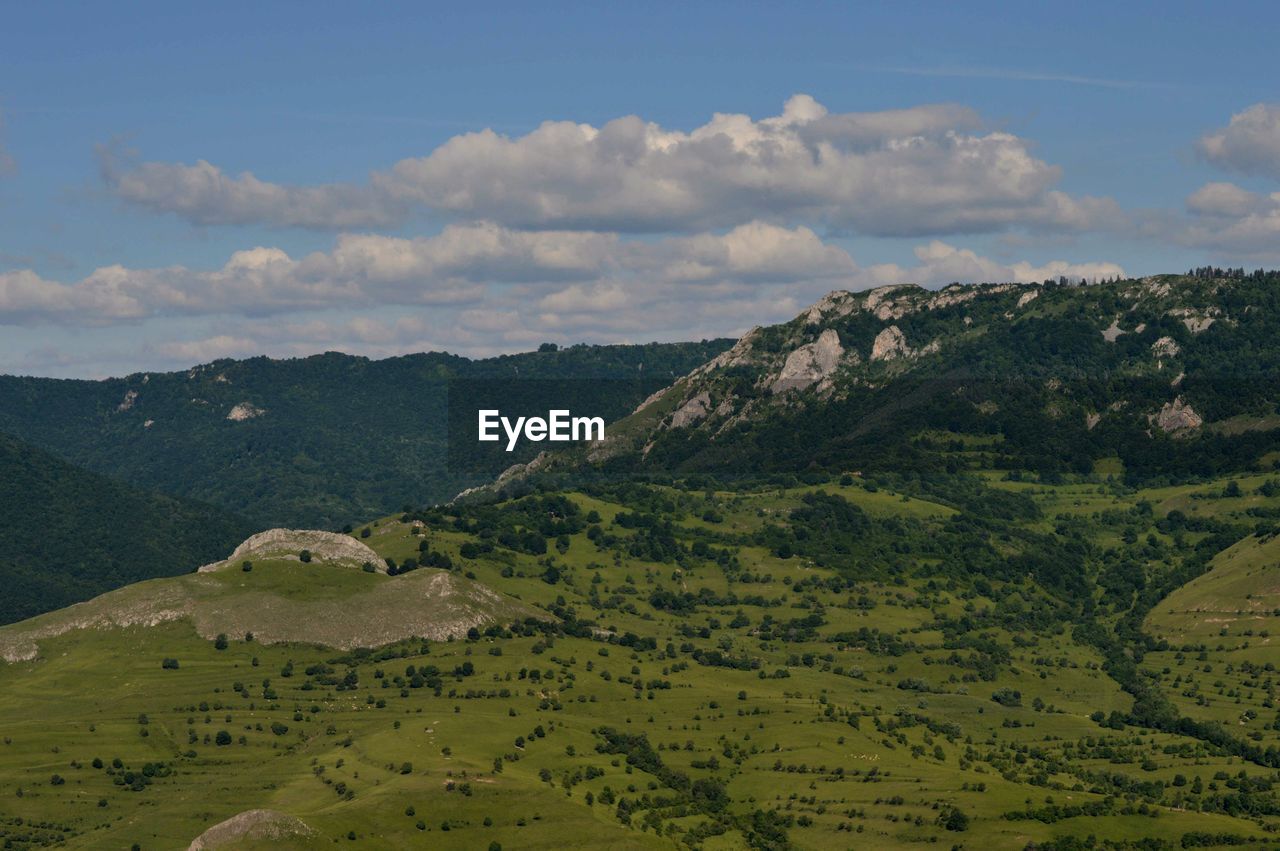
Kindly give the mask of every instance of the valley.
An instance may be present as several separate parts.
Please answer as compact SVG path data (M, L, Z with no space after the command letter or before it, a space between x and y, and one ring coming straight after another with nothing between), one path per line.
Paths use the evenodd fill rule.
M1174 530L1147 508L1153 495L1105 482L1032 487L994 477L990 486L1024 493L1043 513L994 535L960 529L957 509L851 479L747 492L646 485L524 497L487 506L382 518L362 541L396 564L439 552L456 572L531 606L528 619L495 611L485 627L438 641L411 640L347 652L304 644L228 635L224 650L185 619L154 626L74 630L40 642L40 658L0 668L4 837L17 845L61 839L70 847L178 847L224 819L255 807L289 813L308 827L289 847L414 847L429 832L432 847L558 847L567 829L587 843L624 847L825 847L843 844L891 848L980 837L991 848L1063 847L1090 834L1184 846L1188 836L1262 842L1275 827L1276 686L1266 647L1275 611L1207 633L1184 632L1139 659L1140 674L1185 717L1211 724L1257 754L1158 727L1132 714L1132 698L1109 672L1105 649L1089 639L1083 617L1105 629L1129 612L1133 594L1104 576L1089 576L1101 589L1077 599L1020 571L991 579L972 575L972 555L946 553L956 535L972 552L1046 525L1094 524L1086 540L1114 561L1143 554L1153 583L1194 557L1203 533ZM390 611L360 587L410 583L441 571L423 566L391 577L346 566L268 560L223 573L230 595L267 595L292 604L339 595L372 627ZM1195 583L1230 586L1227 600L1274 592L1275 566L1220 580L1246 556L1227 551ZM867 549L828 522L835 511L870 532L896 530L887 549ZM1217 496L1200 501L1223 523L1251 526L1250 516ZM1158 642L1173 611L1188 608L1175 594L1147 625ZM21 624L0 629L0 642L32 627ZM1194 681L1204 700L1181 696Z

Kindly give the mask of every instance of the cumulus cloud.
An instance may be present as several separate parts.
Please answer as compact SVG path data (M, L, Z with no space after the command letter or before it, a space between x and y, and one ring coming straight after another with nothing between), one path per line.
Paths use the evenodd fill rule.
M1230 183L1210 183L1193 193L1187 200L1187 208L1193 219L1175 232L1177 240L1184 244L1238 257L1246 257L1260 261L1273 261L1280 257L1280 200L1280 192L1267 194L1250 191Z
M864 284L876 286L906 281L932 286L954 282L1010 282L1029 283L1064 277L1073 280L1085 279L1093 281L1125 276L1124 268L1114 263L1106 262L1073 263L1059 260L1037 265L1023 261L1006 264L981 256L968 249L962 249L936 240L913 249L919 263L911 267L902 267L895 264L882 264L869 267L860 277Z
M832 288L859 290L888 284L911 283L936 286L956 281L1035 282L1062 277L1095 280L1126 275L1123 267L1109 262L1075 263L1055 260L1041 265L1025 262L1005 264L936 240L916 247L917 265L884 264L860 267L846 254L838 264L811 267L816 274L751 283L750 276L718 276L695 287L686 286L677 272L642 287L627 287L610 280L573 284L548 290L531 304L515 303L497 319L478 311L466 311L458 325L463 332L479 322L511 343L549 338L559 340L643 340L650 329L663 328L665 339L694 339L707 336L736 335L752 325L787 320Z
M955 280L1028 281L1060 276L1098 278L1124 274L1114 263L1003 264L936 240L916 248L917 265L860 266L845 249L824 242L810 229L751 222L722 233L652 239L623 239L617 235L564 231L514 231L491 224L452 226L436 236L412 239L365 235L342 235L330 250L295 259L279 248L260 247L237 252L215 270L102 268L77 282L49 281L29 271L0 273L0 324L86 326L216 318L216 329L192 343L185 337L153 350L166 359L202 360L262 352L300 354L344 342L344 350L379 354L439 347L473 353L519 350L542 340L604 342L688 339L736 333L756 323L784 320L832 288L862 289L887 283L944 284Z
M96 150L101 177L119 198L155 212L172 213L198 225L235 225L265 223L276 226L327 229L364 228L392 225L405 216L401 205L367 187L339 184L306 187L290 187L263 181L248 171L232 177L204 159L191 165L151 162L133 165L117 145L100 145Z
M580 282L659 292L664 285L755 284L827 279L850 275L857 267L844 249L824 244L812 231L751 222L723 234L649 241L620 239L616 234L569 231L515 231L488 223L449 226L435 236L415 238L347 234L338 237L332 250L295 259L279 248L259 247L235 252L220 269L204 271L178 266L148 269L102 267L80 281L69 283L47 280L28 269L0 274L0 322L12 324L45 320L86 324L104 324L153 316L227 314L254 315L376 305L453 305L479 301L492 287L545 288Z
M514 139L490 130L457 135L423 157L402 160L362 185L287 186L264 181L249 173L231 177L213 164L124 163L108 148L101 153L104 179L119 197L153 210L171 212L198 224L265 224L320 228L374 227L401 221L415 208L526 229L561 229L630 232L690 232L731 227L755 220L789 224L808 223L864 234L903 236L992 231L1015 227L1079 230L1102 226L1122 216L1111 199L1070 196L1056 189L1061 170L1033 156L1028 141L1009 133L985 129L979 115L964 106L944 104L878 112L833 114L808 95L795 95L779 115L757 120L742 114L715 114L709 122L688 132L669 129L630 115L599 126L552 120Z
M1203 158L1219 167L1245 174L1258 175L1280 178L1280 104L1259 103L1233 115L1227 126L1206 134L1198 141L1197 149Z

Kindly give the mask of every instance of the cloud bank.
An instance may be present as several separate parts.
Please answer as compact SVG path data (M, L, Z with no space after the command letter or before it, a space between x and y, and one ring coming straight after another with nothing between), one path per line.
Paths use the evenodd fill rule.
M845 249L824 242L809 228L750 222L726 232L650 240L579 231L518 231L490 223L450 226L432 237L404 238L375 235L340 235L331 250L294 258L279 248L259 247L236 252L217 270L195 270L183 266L132 269L117 265L100 268L74 283L48 280L29 270L0 273L0 324L112 324L165 316L264 316L334 308L409 307L510 304L521 316L534 310L539 317L586 316L625 324L654 322L654 305L684 306L706 301L727 312L726 297L751 300L760 289L812 294L836 287L858 288L905 281L935 284L958 280L1028 281L1060 276L1100 278L1123 273L1116 264L1002 264L936 240L915 250L920 264L906 268L895 265L860 266ZM544 325L560 327L563 320L547 318Z
M416 210L524 229L561 229L645 233L691 232L728 228L752 221L819 226L860 234L913 237L997 231L1013 227L1080 231L1106 226L1122 217L1111 199L1071 196L1055 188L1062 171L1032 155L1030 143L1014 134L987 129L975 111L952 103L868 113L832 113L807 94L791 97L779 115L757 120L742 114L716 114L705 124L685 133L633 116L620 117L601 126L550 120L524 136L510 137L488 130L455 136L425 156L403 160L372 175L367 183L287 187L248 174L230 175L211 163L130 162L111 146L99 149L102 177L118 198L153 211L171 213L198 225L262 225L340 230L401 224Z

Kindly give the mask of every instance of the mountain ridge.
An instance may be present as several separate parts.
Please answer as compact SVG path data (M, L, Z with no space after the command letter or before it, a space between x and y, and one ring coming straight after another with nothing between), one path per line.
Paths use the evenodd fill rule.
M245 515L261 526L304 526L329 528L394 511L405 503L433 502L493 475L453 467L448 456L447 410L450 382L505 381L512 408L546 407L533 379L560 382L566 397L610 419L623 415L650 392L719 351L728 341L693 343L570 347L474 361L445 353L427 353L376 360L334 353L294 359L221 360L175 373L143 373L102 381L0 377L0 429L81 467L149 489L205 501Z
M857 293L835 290L780 325L754 327L719 355L649 397L628 416L613 425L606 446L549 453L535 464L510 469L490 490L533 475L593 466L625 471L725 473L724 454L753 440L763 430L794 453L793 473L816 461L829 471L876 465L874 454L845 445L852 434L876 433L878 443L894 442L893 430L908 434L930 419L945 429L939 410L966 421L965 427L1010 432L1029 424L1012 422L1008 409L1022 405L1039 425L1069 426L1073 447L1059 455L1029 444L1019 450L1040 453L1035 467L1085 470L1118 443L1133 461L1128 476L1190 475L1186 467L1249 440L1224 440L1226 431L1268 430L1280 398L1259 379L1280 374L1280 350L1267 342L1280 332L1280 274L1234 270L1198 270L1195 274L1154 276L1084 285L1066 283L950 285L934 292L912 285L892 285ZM1163 436L1177 440L1172 465L1151 457L1167 445ZM786 438L786 430L811 437L808 443Z

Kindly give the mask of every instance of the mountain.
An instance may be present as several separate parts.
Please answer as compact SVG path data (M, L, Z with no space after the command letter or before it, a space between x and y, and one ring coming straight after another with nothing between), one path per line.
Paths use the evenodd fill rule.
M0 624L15 621L87 598L104 591L144 579L183 573L213 559L252 530L248 521L212 506L150 493L74 467L37 448L0 433L0 541L4 542L0 557Z
M475 361L436 352L376 361L334 353L289 360L225 360L177 373L151 373L101 381L0 377L0 430L39 446L75 464L145 488L212 503L253 520L260 526L293 525L329 527L384 514L407 503L418 504L444 499L499 472L469 458L463 463L450 462L448 397L474 387L497 389L511 413L547 412L548 382L555 383L554 398L585 414L613 419L629 411L650 393L726 348L728 340L700 343L556 348ZM524 457L521 449L499 462ZM468 438L474 438L474 422L468 422Z
M861 471L917 479L946 479L958 462L935 443L961 433L981 437L987 449L983 461L999 468L1027 470L1046 481L1108 468L1134 487L1271 467L1280 426L1280 273L1202 270L1198 274L1115 281L1094 285L954 285L935 292L912 286L885 287L864 293L834 292L786 324L754 329L717 357L681 378L610 429L608 445L549 454L519 476L574 470L576 475L701 475L720 482L745 482Z
M1274 650L1280 487L1276 375L1279 275L1203 270L1196 274L1067 287L1064 282L834 293L789 323L755 330L632 406L601 442L540 453L468 497L350 522L348 533L275 528L255 535L196 574L144 582L0 630L0 841L17 847L672 848L763 849L978 847L999 851L1160 851L1272 847L1280 830L1280 690ZM501 378L468 380L450 410L519 394ZM492 459L449 445L446 462L476 474Z

